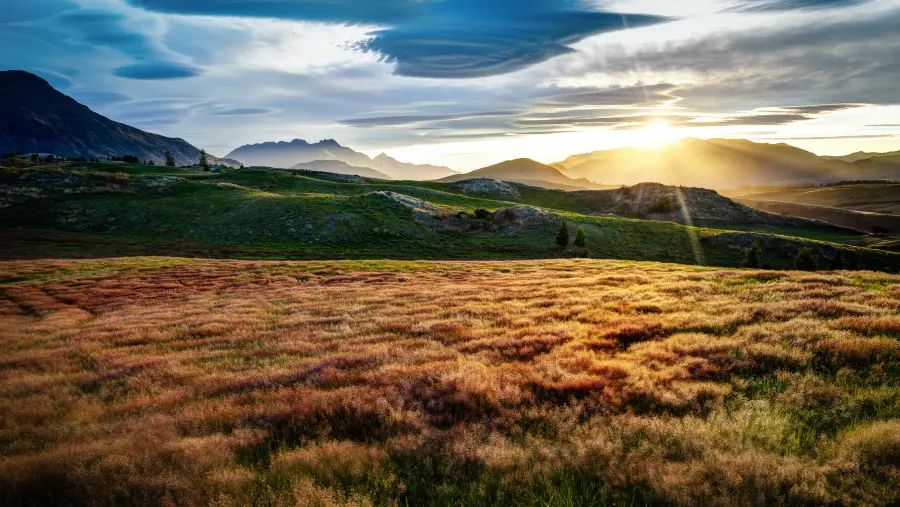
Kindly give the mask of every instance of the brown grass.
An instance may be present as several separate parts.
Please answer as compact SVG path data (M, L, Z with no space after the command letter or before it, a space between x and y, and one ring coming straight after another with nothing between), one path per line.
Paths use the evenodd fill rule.
M555 505L572 500L697 505L888 503L899 501L900 367L900 277L865 272L809 273L718 270L673 265L581 260L480 263L325 262L311 263L137 259L100 261L7 262L1 264L0 337L0 504L150 505L525 504Z

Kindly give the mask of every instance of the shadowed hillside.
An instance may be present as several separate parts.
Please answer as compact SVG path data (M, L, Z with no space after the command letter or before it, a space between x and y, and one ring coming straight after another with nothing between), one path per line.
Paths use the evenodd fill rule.
M104 117L57 91L44 80L32 74L21 71L1 71L0 76L0 95L4 104L0 109L0 157L14 150L20 153L48 153L66 157L104 158L116 155L135 155L141 160L151 160L157 163L164 163L166 151L173 153L177 165L187 165L199 163L200 150L181 139L175 139L149 133ZM238 162L211 157L210 162L238 166Z

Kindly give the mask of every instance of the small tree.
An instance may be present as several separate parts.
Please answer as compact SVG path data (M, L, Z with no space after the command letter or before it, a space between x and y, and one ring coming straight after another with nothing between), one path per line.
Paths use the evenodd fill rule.
M35 153L31 155L31 162L35 164L39 164L41 163L41 159L39 155L36 153Z
M563 248L568 246L569 240L569 234L568 227L566 221L563 221L558 232L556 239L556 243L558 246Z
M835 254L831 261L830 270L845 270L845 265L842 251L838 250Z
M817 263L810 248L803 248L798 253L795 259L795 267L797 270L808 271L817 271Z
M754 242L750 249L747 252L746 258L744 264L745 267L750 268L759 268L760 264L761 253L761 249L758 244L759 243Z
M210 167L208 161L208 156L205 150L201 150L200 154L200 158L199 162L201 167L202 167L205 172L209 172L210 171Z
M578 226L576 231L576 235L573 243L576 247L581 248L585 248L586 244L586 235L583 226Z
M20 160L18 154L14 149L9 155L9 160L12 167L16 167Z
M173 155L170 151L166 151L165 154L165 165L169 167L175 167L176 163L175 159Z

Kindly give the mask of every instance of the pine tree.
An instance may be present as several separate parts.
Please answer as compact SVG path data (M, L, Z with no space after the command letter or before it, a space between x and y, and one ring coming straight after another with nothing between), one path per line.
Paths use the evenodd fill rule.
M798 253L795 259L795 267L797 270L808 271L817 271L817 264L811 249L807 248L803 248Z
M576 231L576 235L574 241L574 245L579 248L585 248L586 244L586 235L583 226L578 226Z
M759 268L760 264L761 253L761 249L755 241L748 251L744 264L745 267L750 268Z
M173 155L170 151L166 151L165 154L165 165L169 167L175 167L176 163L175 159Z
M556 244L560 247L567 247L569 242L569 234L567 222L563 221L558 232L556 239Z
M208 156L205 150L201 150L200 155L200 165L203 169L204 171L208 172L210 171L210 167L208 163Z
M11 166L15 168L16 167L20 160L18 154L14 149L10 154L9 157L10 162Z

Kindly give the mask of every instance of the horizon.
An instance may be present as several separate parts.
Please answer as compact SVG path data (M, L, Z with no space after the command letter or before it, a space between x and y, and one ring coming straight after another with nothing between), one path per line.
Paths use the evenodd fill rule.
M53 0L39 7L23 4L9 6L0 29L8 43L0 53L0 69L22 69L47 79L54 87L113 120L170 137L179 137L220 156L241 145L292 139L334 139L368 155L383 152L404 162L444 165L464 172L511 158L528 157L548 164L576 153L665 142L652 137L663 123L670 138L742 138L757 142L783 142L822 155L900 150L900 92L897 83L900 7L895 0L831 0L815 2L784 0L704 0L681 6L655 0L588 2L561 0L515 4L501 0L456 3L398 1L353 10L308 1L238 3L209 0Z

